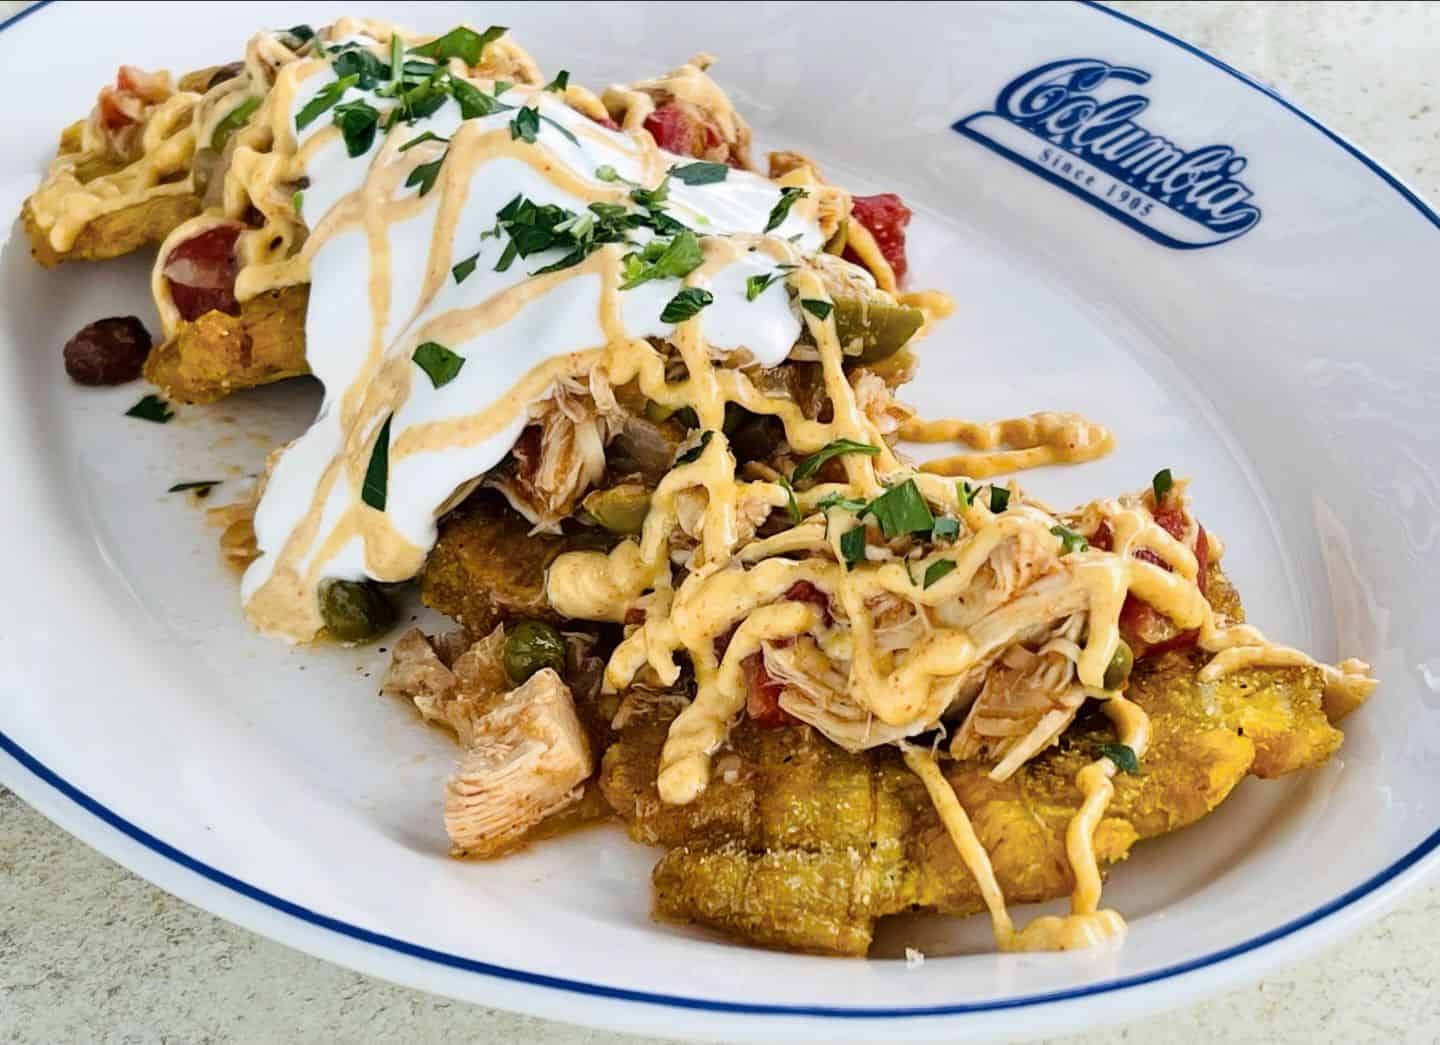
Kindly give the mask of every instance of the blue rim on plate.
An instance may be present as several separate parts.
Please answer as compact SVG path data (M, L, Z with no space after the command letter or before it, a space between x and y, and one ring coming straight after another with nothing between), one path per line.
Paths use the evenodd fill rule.
M31 774L114 829L158 855L226 889L305 923L399 954L456 969L534 986L608 999L719 1013L852 1019L884 1019L945 1016L1002 1011L1088 998L1162 981L1218 964L1264 947L1319 922L1353 904L1405 873L1440 847L1440 828L1390 866L1323 906L1253 938L1206 955L1141 974L1099 982L1088 986L984 1002L911 1007L844 1007L733 1002L638 991L514 969L435 950L329 917L252 885L179 850L141 828L56 774L0 730L0 749ZM1440 215L1390 172L1326 126L1261 83L1181 39L1092 0L1077 0L1081 5L1153 35L1193 55L1268 97L1350 154L1394 190L1433 225L1440 229ZM43 0L0 23L0 32L49 5L54 0Z

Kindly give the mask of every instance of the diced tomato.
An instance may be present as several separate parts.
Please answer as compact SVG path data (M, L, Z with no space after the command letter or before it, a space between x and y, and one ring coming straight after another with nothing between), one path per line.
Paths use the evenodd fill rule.
M756 652L742 662L748 685L746 710L749 718L762 728L776 728L792 724L797 720L780 707L779 699L784 687L782 683L771 677L765 669L763 655Z
M242 226L235 224L222 224L211 228L176 246L167 257L163 272L169 283L172 299L183 318L192 321L212 310L235 315L239 314L239 305L234 292L237 264L234 255L234 247Z
M643 126L652 136L661 149L681 155L702 158L712 149L724 143L718 129L698 107L677 101L672 101L659 106L645 119Z
M852 200L852 217L871 233L898 281L904 277L908 268L906 252L906 228L913 214L897 194L883 193L871 196L855 196ZM848 249L846 255L850 260L859 261Z
M1113 550L1113 534L1108 522L1102 520L1095 532L1088 537L1089 544L1098 550L1109 551Z
M816 606L822 613L827 626L833 621L829 598L824 592L811 582L802 580L795 583L786 591L784 596L785 600L792 601L808 602Z
M109 130L118 131L138 121L146 103L157 103L169 97L170 89L165 73L148 73L135 66L124 65L119 68L115 85L103 88L99 94L98 105L102 125Z

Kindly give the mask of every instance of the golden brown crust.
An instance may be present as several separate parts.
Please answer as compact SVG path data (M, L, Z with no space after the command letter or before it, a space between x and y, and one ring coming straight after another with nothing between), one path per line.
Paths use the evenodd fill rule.
M201 201L193 193L155 196L125 208L100 215L83 228L71 249L61 252L52 247L47 231L39 226L28 200L22 209L22 223L28 239L32 256L43 267L52 268L66 261L98 261L125 255L148 245L161 243L175 227L201 212Z
M174 336L150 352L143 375L173 400L188 403L212 403L235 391L309 373L305 355L305 316L308 299L308 285L299 285L266 292L242 303L238 317L212 310L192 322L183 322Z

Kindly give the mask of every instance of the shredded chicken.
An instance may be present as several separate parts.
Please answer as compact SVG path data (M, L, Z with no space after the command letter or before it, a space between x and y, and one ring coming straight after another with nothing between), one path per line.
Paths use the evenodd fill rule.
M571 692L551 668L538 671L522 686L510 692L478 722L462 762L447 784L444 816L446 829L458 854L494 857L518 845L531 828L581 799L584 783L594 769L588 738L576 714Z
M502 660L504 626L497 626L491 633L473 644L469 643L463 630L432 640L417 629L410 630L394 646L391 663L383 684L385 692L411 701L426 720L452 730L461 744L468 747L475 737L480 720L493 708L508 687Z
M531 423L512 451L516 466L507 473L495 475L490 481L522 515L535 525L536 532L559 532L561 522L573 513L582 496L605 475L605 447L624 425L625 413L609 394L603 408L576 382L565 382L556 387L554 394L531 408Z
M902 424L914 415L914 409L902 403L894 397L890 385L876 373L867 369L861 369L853 375L851 380L859 407L882 435L888 437L896 434Z

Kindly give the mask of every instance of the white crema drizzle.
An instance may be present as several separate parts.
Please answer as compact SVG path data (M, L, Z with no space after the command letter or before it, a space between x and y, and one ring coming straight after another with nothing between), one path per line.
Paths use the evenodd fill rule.
M781 279L752 301L746 298L746 281L822 246L817 194L800 198L769 236L760 235L781 194L774 181L733 169L722 182L692 186L672 178L666 210L700 236L705 262L684 279L657 279L620 291L621 258L637 247L610 243L564 271L531 276L566 253L558 249L517 259L504 272L494 271L509 240L504 234L482 237L516 196L582 213L591 202L630 204L628 182L654 188L672 166L692 161L658 150L644 138L609 130L569 107L556 94L517 84L502 95L509 110L466 121L453 97L428 117L381 132L367 153L351 158L329 111L297 133L295 116L336 78L328 61L315 57L281 69L268 106L277 146L289 135L294 142L289 179L307 178L302 211L311 232L294 268L308 270L307 359L326 394L312 427L279 454L254 518L259 557L244 575L246 613L261 630L300 642L319 632L318 587L326 579L400 581L416 574L437 537L436 518L467 485L499 462L522 432L530 406L548 395L556 379L586 371L641 338L674 336L675 326L660 319L665 306L685 285L708 289L715 298L697 317L702 340L715 352L745 348L763 367L779 364L795 345L802 327ZM372 446L387 417L391 418L386 507L382 513L362 502L362 485ZM436 341L466 360L455 379L438 390L411 359L418 344ZM536 107L542 117L534 143L512 136L511 121L522 106ZM404 186L411 170L446 155L432 192ZM363 99L384 115L395 101L351 86L340 103ZM451 268L477 253L473 275L457 283ZM401 147L428 132L448 141ZM621 182L596 177L601 167L613 167ZM654 235L642 227L631 236L639 243ZM494 83L472 80L489 94Z

